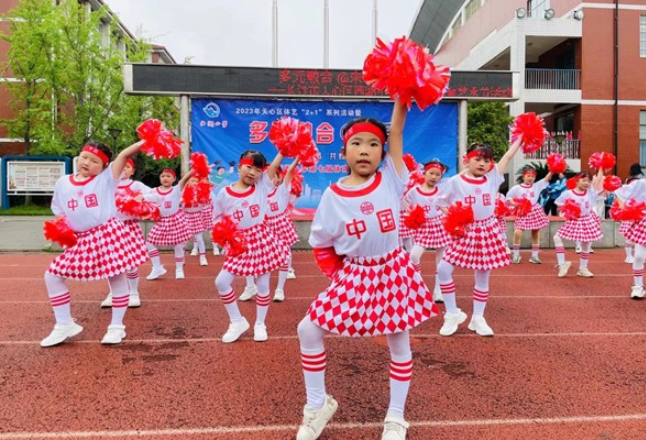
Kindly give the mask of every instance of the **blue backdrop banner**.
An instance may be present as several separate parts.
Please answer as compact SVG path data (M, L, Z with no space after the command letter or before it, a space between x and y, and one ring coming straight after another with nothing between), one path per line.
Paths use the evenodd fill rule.
M317 101L199 99L192 99L192 151L206 153L210 163L216 164L210 180L219 186L216 191L237 179L237 166L241 153L249 149L261 151L270 163L277 151L269 140L268 133L272 122L284 116L289 116L312 124L313 137L321 153L321 159L316 167L303 169L304 180L302 196L297 204L298 208L316 208L325 189L347 173L347 164L340 154L342 145L340 131L343 124L356 117L372 117L389 124L393 103ZM458 103L441 103L423 111L414 106L408 115L404 135L404 153L411 153L420 164L437 157L450 168L447 177L456 173L457 155ZM287 165L292 159L286 159L282 164Z

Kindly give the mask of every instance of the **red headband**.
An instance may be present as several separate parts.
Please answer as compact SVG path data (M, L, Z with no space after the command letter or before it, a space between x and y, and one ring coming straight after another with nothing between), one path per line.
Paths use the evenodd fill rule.
M162 170L161 174L166 173L171 174L175 177L176 177L176 173L173 169L167 168L166 168Z
M435 163L431 163L427 165L426 165L424 169L424 172L426 172L430 169L434 168L438 169L442 173L444 172L444 168L441 164Z
M527 174L530 174L537 175L537 172L535 170L531 169L528 169L523 172L523 176Z
M378 137L382 144L386 144L386 139L383 132L379 127L372 123L368 122L361 122L351 126L345 133L343 137L343 144L345 145L350 138L355 135L362 132L367 132L373 134Z
M96 147L92 145L85 145L82 150L83 151L88 152L97 156L102 161L104 165L109 163L109 160L107 155L102 151Z
M240 159L239 166L247 165L253 167L254 165L253 159L251 157L248 157Z
M127 163L128 165L129 163L134 170L135 166L134 161L130 158L127 159Z

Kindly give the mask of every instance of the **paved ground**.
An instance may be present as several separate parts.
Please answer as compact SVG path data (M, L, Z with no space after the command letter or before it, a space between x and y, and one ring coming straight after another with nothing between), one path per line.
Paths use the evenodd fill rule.
M73 298L73 313L85 330L68 344L44 350L37 344L51 330L53 319L41 276L54 254L0 254L0 439L136 438L281 440L294 438L305 400L295 328L314 296L327 285L308 252L293 256L298 278L287 282L287 301L270 306L268 321L270 338L266 343L254 343L250 333L236 344L222 344L219 339L227 327L226 315L212 284L224 257L210 257L210 267L199 267L195 257L187 257L186 280L141 281L143 307L129 310L126 319L128 341L111 348L98 344L109 321L109 311L98 308L107 286L103 282L69 283ZM414 373L407 409L410 439L512 440L523 439L646 439L646 363L644 358L646 301L630 301L631 268L623 262L623 250L598 250L591 258L592 280L573 276L557 279L553 250L542 253L543 265L524 263L493 272L487 317L497 336L483 339L462 328L454 337L439 337L440 318L424 324L413 333ZM328 390L340 401L340 409L321 439L379 439L388 396L388 351L384 338L354 339L331 337L325 341L328 354ZM472 274L457 270L458 304L470 313ZM423 260L423 273L433 274L432 253ZM247 319L254 319L254 305L246 303L240 307ZM171 265L172 255L162 255L165 263ZM239 292L243 285L240 279L235 286ZM149 271L148 263L142 270L144 277Z

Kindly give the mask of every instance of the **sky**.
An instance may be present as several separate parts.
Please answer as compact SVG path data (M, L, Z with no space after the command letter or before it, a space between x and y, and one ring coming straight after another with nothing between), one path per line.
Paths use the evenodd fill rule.
M190 64L203 65L268 67L272 65L272 0L104 0L131 32L152 42L166 47L179 64L190 58ZM278 67L324 68L324 31L323 20L324 0L278 0ZM374 45L372 38L372 12L373 0L329 0L330 33L329 44L329 68L357 69L362 67L364 59ZM389 40L408 34L422 0L378 0L378 17L377 36Z

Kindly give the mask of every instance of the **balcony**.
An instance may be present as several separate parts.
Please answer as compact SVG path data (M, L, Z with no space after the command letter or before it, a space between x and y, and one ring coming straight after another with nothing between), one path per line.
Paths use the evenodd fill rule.
M559 153L567 160L576 160L580 159L580 139L564 139L560 146L555 139L547 139L539 150L533 153L525 154L524 158L529 160L534 159L546 159L551 153Z
M580 69L543 69L531 68L525 70L525 89L558 90L580 90Z

